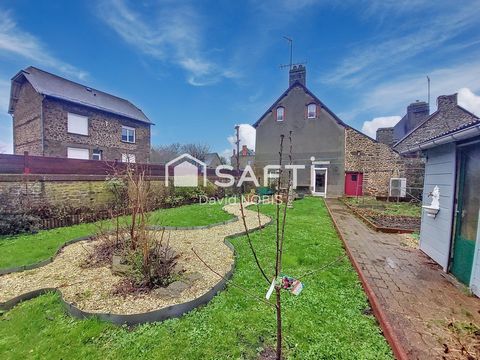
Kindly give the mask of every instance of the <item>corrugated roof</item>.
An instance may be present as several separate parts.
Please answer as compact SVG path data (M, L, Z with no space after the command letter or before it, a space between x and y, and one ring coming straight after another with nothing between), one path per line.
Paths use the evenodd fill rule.
M20 76L24 76L39 94L75 103L97 109L122 116L145 123L153 124L143 112L129 101L118 97L69 80L42 70L31 66L26 69L19 72L12 80L17 80Z

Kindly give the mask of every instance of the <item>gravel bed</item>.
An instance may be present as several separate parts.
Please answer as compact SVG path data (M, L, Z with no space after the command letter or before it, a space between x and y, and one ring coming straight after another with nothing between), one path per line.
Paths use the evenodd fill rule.
M0 302L4 302L24 293L43 288L57 288L61 290L64 300L74 304L82 310L90 312L120 314L133 314L146 312L189 301L201 296L217 284L221 279L209 270L196 258L191 250L192 246L203 260L221 274L225 274L230 270L234 260L234 254L224 243L225 237L244 231L243 224L241 220L206 229L188 230L170 230L170 245L180 256L178 263L185 269L186 273L199 272L203 278L194 282L192 286L183 291L180 296L173 298L161 296L152 292L147 294L122 296L118 295L112 295L112 290L122 277L112 273L110 266L91 268L81 267L97 240L86 240L65 247L52 263L36 269L15 273L0 276ZM259 227L257 212L245 209L245 216L250 230ZM236 216L241 217L238 204L225 205L224 210ZM264 225L270 220L267 216L261 214L261 221ZM152 231L160 237L161 231Z

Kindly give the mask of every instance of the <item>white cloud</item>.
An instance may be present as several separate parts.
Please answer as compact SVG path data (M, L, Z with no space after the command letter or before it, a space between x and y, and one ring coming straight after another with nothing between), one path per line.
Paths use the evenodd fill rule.
M10 94L10 81L0 79L0 113L5 115L8 111L8 107Z
M255 150L255 143L256 131L254 127L252 125L248 124L239 124L239 131L240 147L241 149L242 145L246 145L250 149ZM235 135L229 136L227 139L231 145L232 149L236 149L236 133Z
M50 53L46 47L41 42L41 41L31 34L22 30L13 19L10 13L0 10L0 52L4 55L8 54L16 57L20 56L36 64L54 69L68 75L81 79L85 79L88 73L58 59Z
M462 88L458 90L458 104L476 115L480 117L480 96L479 96L475 94L468 88Z
M376 132L378 128L389 127L391 127L398 123L398 122L401 118L401 116L386 116L384 117L378 117L373 119L369 121L365 121L363 124L362 128L362 132L371 137L375 139L376 137Z
M396 78L389 81L380 83L371 90L363 92L359 99L359 104L350 110L346 111L341 114L342 118L350 120L365 112L396 113L405 113L407 105L417 100L427 101L427 82L425 74L419 73L415 73L407 76ZM471 62L464 62L445 68L440 68L432 70L429 75L431 80L431 113L435 110L436 102L436 98L441 95L453 94L462 88L468 88L474 92L480 91L480 60L475 60Z
M202 50L202 20L199 15L191 6L162 3L151 11L156 15L154 20L148 19L131 8L127 0L103 0L100 4L102 19L108 25L126 42L143 53L156 59L173 63L186 71L188 83L194 86L203 86L213 84L224 78L234 78L240 75L231 69L224 69L214 62L206 58Z

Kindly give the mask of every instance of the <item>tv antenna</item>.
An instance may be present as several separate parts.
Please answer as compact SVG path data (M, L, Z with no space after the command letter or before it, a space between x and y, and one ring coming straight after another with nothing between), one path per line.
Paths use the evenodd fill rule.
M280 65L280 68L283 69L288 67L290 71L294 65L302 65L306 64L306 62L300 63L293 63L293 39L286 36L283 36L284 39L289 43L290 53L289 59L289 63L287 64Z
M428 105L430 105L430 78L427 74L426 78L427 76L427 91Z

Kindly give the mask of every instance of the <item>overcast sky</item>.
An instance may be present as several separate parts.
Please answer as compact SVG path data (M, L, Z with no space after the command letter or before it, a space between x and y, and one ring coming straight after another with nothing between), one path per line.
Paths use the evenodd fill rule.
M391 125L403 115L408 104L416 100L427 100L426 74L431 78L432 101L439 95L460 92L461 104L480 113L480 67L480 1L384 0L380 1L326 0L201 1L163 0L150 1L106 0L93 1L3 0L0 4L0 148L11 152L12 134L11 119L7 112L10 78L22 68L33 65L68 78L128 99L141 108L155 124L152 134L152 144L206 142L217 152L230 152L234 124L252 124L288 86L288 73L278 65L288 62L288 44L282 37L286 35L294 39L294 61L307 62L307 86L345 122L372 135L377 127ZM243 138L253 148L254 132L245 125Z

